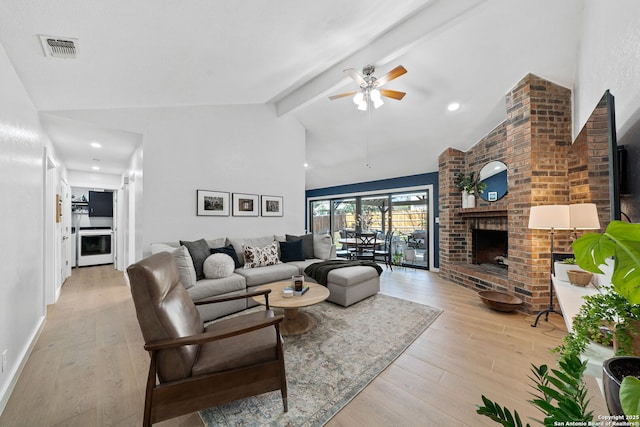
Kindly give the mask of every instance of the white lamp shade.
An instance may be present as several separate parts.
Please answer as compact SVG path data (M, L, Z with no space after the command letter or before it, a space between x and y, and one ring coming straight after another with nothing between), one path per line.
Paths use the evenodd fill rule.
M570 212L569 205L542 205L540 206L532 206L530 212L528 228L535 229L542 229L567 230L572 229L570 221Z
M600 229L600 225L596 205L593 203L586 203L582 204L575 204L569 205L570 211L570 220L571 228L584 230L591 229Z

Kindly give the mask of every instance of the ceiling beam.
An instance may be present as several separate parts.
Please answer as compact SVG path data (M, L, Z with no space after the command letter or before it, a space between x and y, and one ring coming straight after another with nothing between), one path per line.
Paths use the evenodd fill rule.
M303 85L291 91L286 92L272 100L276 107L276 112L279 117L296 111L318 100L331 94L351 80L343 73L343 69L363 67L368 64L372 64L380 68L400 57L415 44L432 35L451 27L487 0L461 0L456 2L441 0L434 0L429 5L383 34L365 47L326 70Z

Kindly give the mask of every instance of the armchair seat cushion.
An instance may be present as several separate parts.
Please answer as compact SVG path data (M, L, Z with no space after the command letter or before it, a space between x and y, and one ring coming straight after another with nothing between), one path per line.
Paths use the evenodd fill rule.
M192 376L229 370L277 360L277 338L275 328L267 327L252 332L203 344L200 349L197 359L192 368ZM206 327L205 332L222 330L237 325L237 318L231 318L218 321ZM266 317L273 317L273 313L270 309L261 311L243 316L243 321L262 320Z

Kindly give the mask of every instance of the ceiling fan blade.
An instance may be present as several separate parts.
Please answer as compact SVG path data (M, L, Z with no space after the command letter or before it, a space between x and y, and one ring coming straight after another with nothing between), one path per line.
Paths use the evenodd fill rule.
M403 97L407 94L404 92L397 91L385 89L380 89L380 94L383 96L394 99L399 100L403 99Z
M355 69L351 68L349 69L345 69L344 72L351 78L360 86L362 87L366 86L366 82L363 78Z
M379 87L396 78L399 77L404 74L408 72L407 71L401 64L381 77L377 79L375 84L378 88Z
M354 95L359 91L354 91L356 90L340 94L334 95L329 97L330 100L333 100L345 97L352 95Z

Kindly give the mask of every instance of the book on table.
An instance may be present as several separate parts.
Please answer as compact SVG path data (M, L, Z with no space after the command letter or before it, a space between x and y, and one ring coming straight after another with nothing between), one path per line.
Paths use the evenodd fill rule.
M301 296L305 294L309 289L309 287L308 285L304 285L302 289L303 290L297 291L293 288L295 287L290 286L284 289L289 289L293 291L294 296Z

